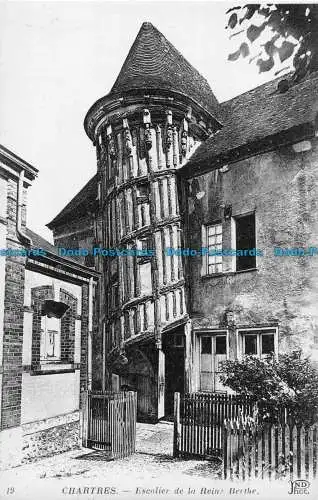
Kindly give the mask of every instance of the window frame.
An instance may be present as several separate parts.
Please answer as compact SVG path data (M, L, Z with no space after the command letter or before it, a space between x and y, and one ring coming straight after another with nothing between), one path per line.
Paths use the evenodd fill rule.
M279 348L278 339L279 341L278 332L278 326L270 326L264 327L240 328L236 330L236 337L238 349L237 356L239 360L243 360L246 355L244 351L244 339L246 335L257 334L257 354L251 354L261 359L265 359L262 357L261 346L261 336L272 333L274 336L274 359L278 360L278 346Z
M149 258L137 257L137 276L139 291L139 295L142 296L149 296L153 294L153 280L152 271L151 258ZM147 291L143 291L141 274L141 266L146 266L144 265L150 266L150 286L148 290Z
M231 216L231 247L233 250L237 250L237 243L236 245L237 237L237 220L253 215L254 215L254 221L255 243L255 250L257 247L257 223L256 210L252 210L247 212ZM247 272L258 268L258 255L255 256L255 267L251 267L244 269L237 269L237 256L233 254L232 259L232 271L238 273Z
M208 249L208 253L210 250L222 250L223 240L223 236L224 230L222 220L217 220L202 226L202 247ZM201 276L214 276L224 274L223 263L223 256L210 256L207 254L202 256L202 263ZM221 243L215 243L209 246L209 237L213 237L217 238L221 234ZM221 232L217 234L216 229L214 234L209 235L209 229L214 227L215 228L221 226ZM218 265L222 266L220 271L209 272L210 266L215 266L215 270ZM214 263L209 263L209 259L214 259Z
M58 322L58 329L54 330L48 325L48 321L51 317L46 314L41 316L41 331L40 354L40 364L45 363L45 364L52 363L61 362L61 318L55 318ZM48 356L47 354L48 348L47 350L47 345L50 333L54 333L58 339L56 343L58 350L58 354L53 356ZM44 338L44 349L46 357L43 356L42 347L42 334ZM42 328L42 322L44 319L44 325Z

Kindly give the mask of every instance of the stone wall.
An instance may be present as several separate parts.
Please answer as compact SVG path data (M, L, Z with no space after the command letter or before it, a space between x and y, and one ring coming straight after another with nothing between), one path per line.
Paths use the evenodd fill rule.
M231 219L224 219L224 207L231 206L232 218L255 210L256 224L256 247L264 251L264 256L257 258L256 269L243 272L232 272L233 257L223 257L223 274L202 276L202 257L186 257L185 262L189 279L189 305L194 328L221 328L228 311L232 316L235 327L249 327L270 324L278 324L280 352L300 346L318 360L318 311L317 307L318 285L318 256L308 257L278 257L273 255L273 247L303 247L318 246L318 223L317 212L318 150L317 139L292 146L285 146L274 151L237 162L223 168L190 180L187 186L188 197L186 246L199 249L202 244L202 225L211 224L215 221L221 221L223 226L223 248L233 248L233 236L231 232Z
M68 415L64 415L57 417L22 426L23 433L22 462L29 462L73 449L80 447L79 424L79 412L75 412Z

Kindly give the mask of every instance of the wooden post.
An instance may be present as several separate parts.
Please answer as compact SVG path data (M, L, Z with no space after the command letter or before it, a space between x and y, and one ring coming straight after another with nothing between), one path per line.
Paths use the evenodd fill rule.
M308 456L308 477L312 479L314 478L314 455L313 451L314 441L314 426L312 426L308 431L308 449L309 447Z
M222 479L227 479L228 471L227 472L228 466L228 455L227 451L228 441L228 429L227 431L228 424L227 420L224 420L223 424L222 443L223 458L222 469Z
M299 478L301 479L301 478L305 477L306 470L305 453L305 429L303 425L302 425L300 429L300 474Z
M163 417L165 414L165 354L161 348L159 349L158 350L158 406L157 404L158 419Z
M81 444L83 447L87 447L88 424L88 391L83 391L81 397L82 395L82 402L80 420L80 434Z
M184 363L185 385L185 392L190 394L193 390L193 367L192 352L193 348L192 341L192 324L190 319L184 326L185 340L185 358Z
M173 445L173 455L174 457L178 457L180 452L180 436L181 432L180 417L180 393L176 392L174 395L174 424Z
M297 427L295 423L292 432L292 441L293 445L292 453L293 451L292 462L292 466L293 468L292 475L291 479L294 480L298 478L298 466L297 468L299 450L298 447L297 431Z

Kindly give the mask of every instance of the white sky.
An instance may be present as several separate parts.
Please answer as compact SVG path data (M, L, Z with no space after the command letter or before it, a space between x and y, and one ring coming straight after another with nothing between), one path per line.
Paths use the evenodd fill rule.
M95 151L83 128L83 119L90 106L109 91L116 78L143 21L151 21L207 79L217 98L223 101L252 88L273 77L273 72L259 75L257 65L244 62L227 62L227 55L237 46L228 40L225 11L236 2L165 1L69 2L11 2L0 0L0 143L39 169L39 175L29 193L28 212L28 226L50 240L52 235L45 226L81 188L96 171Z

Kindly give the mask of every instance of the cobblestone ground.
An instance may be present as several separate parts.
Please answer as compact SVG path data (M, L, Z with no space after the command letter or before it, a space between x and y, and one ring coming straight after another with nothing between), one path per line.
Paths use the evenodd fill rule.
M147 489L180 487L186 484L192 485L194 480L197 482L201 478L210 481L218 478L218 465L212 462L203 460L185 460L172 457L173 425L169 423L147 424L137 423L136 453L132 456L117 460L109 460L105 453L86 449L74 450L47 458L12 469L1 472L1 484L24 485L24 495L30 488L30 484L37 487L51 484L59 480L60 484L74 486L92 485L116 488L117 493L126 494L128 498L139 487ZM51 492L46 490L46 498ZM24 499L28 497L20 496Z
M273 485L261 483L255 484L229 482L219 480L220 465L215 462L204 460L178 459L172 457L173 425L162 422L158 424L137 424L136 453L132 456L117 460L109 460L104 453L82 448L7 470L0 473L0 499L25 500L64 500L68 498L86 500L118 497L127 499L139 497L173 499L184 497L188 500L216 497L243 499L249 498L257 500L290 498L289 492L290 488L288 481ZM307 499L315 498L312 490Z

